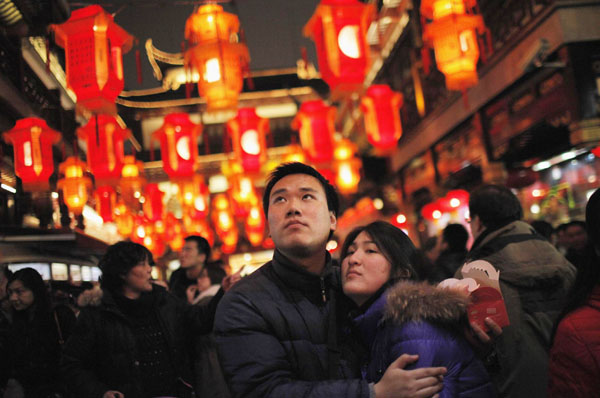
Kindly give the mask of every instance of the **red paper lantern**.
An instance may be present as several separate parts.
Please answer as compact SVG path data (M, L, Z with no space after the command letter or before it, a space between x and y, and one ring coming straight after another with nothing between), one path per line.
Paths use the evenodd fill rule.
M78 104L98 113L116 113L115 100L123 89L124 85L122 55L131 49L134 38L114 22L112 15L107 13L97 4L73 11L68 21L59 25L53 25L57 45L65 49L67 84L76 94Z
M245 222L245 228L246 236L248 240L252 246L258 246L262 243L264 236L264 228L266 223L264 213L259 205L254 205L250 210Z
M144 188L144 201L143 205L144 213L147 219L151 222L157 222L163 220L163 200L164 192L161 191L156 183L149 183Z
M163 167L166 173L170 178L175 179L190 177L195 173L198 154L197 140L201 132L201 126L190 121L188 114L184 113L172 113L165 117L162 127L152 134L152 138L160 142Z
M330 87L335 96L339 93L353 92L361 87L370 66L369 48L366 38L367 31L374 17L375 11L374 7L355 0L321 0L313 15L303 29L304 35L312 38L315 43L321 76Z
M433 47L438 68L445 76L448 90L464 90L477 84L478 78L476 66L479 58L479 49L477 39L477 31L482 33L485 29L483 18L478 15L468 15L468 11L476 6L477 0L423 0L421 4L421 15L432 21L425 26L423 34L424 41L430 43Z
M245 217L247 216L251 208L259 203L259 199L254 186L252 179L245 175L237 174L239 175L232 176L230 180L231 184L230 191L230 196L233 203L233 213L236 218Z
M354 157L357 149L355 144L347 139L342 139L336 143L336 147L334 151L334 155L335 161L334 165L336 177L335 178L335 182L339 192L342 194L347 194L356 193L360 179L360 170L362 166L360 159Z
M304 102L292 122L292 128L299 131L301 145L310 161L315 162L328 162L332 160L334 146L333 135L335 130L334 123L336 112L335 106L326 106L323 101L319 100Z
M179 183L179 199L185 212L194 219L204 218L207 216L209 207L209 192L202 176L198 175L194 175L191 181L183 181Z
M59 165L59 172L63 177L58 182L57 187L63 191L63 199L69 210L76 215L81 215L88 198L88 191L92 185L90 178L84 175L86 170L85 163L76 157L73 156L66 159L67 160Z
M229 201L229 200L225 194L220 193L216 195L212 202L213 206L212 213L212 221L215 228L218 234L220 235L233 229L236 228L235 222Z
M11 143L14 147L14 156L15 174L21 178L24 190L29 191L45 191L49 189L49 179L54 170L54 163L52 149L52 145L58 142L61 137L60 133L48 127L45 120L37 118L26 118L18 120L13 128L3 134L4 139L6 143Z
M102 185L110 183L115 183L120 177L124 159L124 141L130 134L130 130L121 128L117 121L113 116L103 115L99 115L91 118L88 123L77 131L79 137L87 141L87 158L88 166L95 178L97 185Z
M440 219L442 215L442 211L438 203L434 202L435 203L429 203L423 206L421 210L421 215L427 220L432 221Z
M115 215L115 220L117 228L117 232L124 238L130 237L132 235L134 227L134 217L123 201L116 205L114 213Z
M406 227L408 220L405 214L401 213L395 213L391 218L391 223L395 226L401 229L406 229Z
M146 182L145 178L143 176L143 164L141 161L137 161L135 157L130 155L124 157L124 164L121 173L121 179L119 183L121 197L127 206L133 209L139 208L139 199L142 195L143 187Z
M446 196L451 211L458 209L459 207L468 205L469 199L469 194L466 190L458 189L456 190L452 190L447 193Z
M102 218L104 223L114 221L114 215L116 200L116 193L115 189L111 186L99 186L95 191L96 207L96 211Z
M365 96L361 99L361 109L364 114L364 120L368 141L375 147L383 151L393 150L396 146L402 134L402 126L400 116L400 109L403 103L403 98L401 94L392 91L388 85L373 85L368 88Z
M227 130L232 142L232 146L236 157L246 172L258 172L263 164L266 160L266 136L269 130L269 120L258 116L253 108L240 108L236 117L227 122Z

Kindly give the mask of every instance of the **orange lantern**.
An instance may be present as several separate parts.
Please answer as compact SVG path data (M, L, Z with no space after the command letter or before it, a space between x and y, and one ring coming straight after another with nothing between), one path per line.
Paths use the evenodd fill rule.
M115 209L116 197L116 193L115 189L111 186L99 186L95 191L96 207L96 211L102 218L105 223L115 221L113 216Z
M232 141L232 146L236 157L246 172L258 172L266 159L266 141L265 137L269 130L269 121L257 115L254 108L240 108L236 117L228 121L226 125L228 133Z
M133 209L139 208L139 199L142 195L143 187L146 181L143 175L143 164L141 161L137 161L134 156L124 156L124 164L121 173L121 179L119 185L122 199L127 205Z
M300 109L292 122L292 128L299 131L301 145L310 161L315 162L328 162L332 160L333 154L333 135L335 130L334 123L336 112L335 106L326 106L323 101L317 100L304 102L301 106Z
M54 170L54 163L52 149L52 145L58 142L61 137L60 133L48 127L45 120L37 118L27 118L18 120L12 129L4 133L4 142L11 143L14 147L14 156L15 174L21 178L24 190L29 191L45 191L49 189L49 179Z
M169 243L171 250L175 252L179 252L184 244L184 235L183 228L180 221L171 213L168 213L166 217L165 227L164 240Z
M138 214L134 216L133 215L134 225L132 233L130 237L133 242L144 245L144 239L151 231L148 225L148 221L143 214Z
M252 179L244 175L239 174L231 177L231 183L230 194L234 207L233 212L235 217L247 217L251 207L256 205L260 202L254 186Z
M179 183L179 200L185 210L193 219L204 218L208 215L209 197L209 192L202 176L198 175L194 175L191 181L183 181Z
M100 183L102 185L116 182L121 175L121 170L123 166L124 154L124 140L130 133L130 130L121 128L117 121L113 116L103 115L98 115L91 118L88 123L77 131L79 138L85 139L87 144L87 160L89 168L96 180L96 184Z
M355 0L321 0L313 15L303 29L304 35L312 38L315 43L321 76L327 82L335 96L339 93L353 92L360 88L363 83L370 64L369 48L366 38L369 27L374 17L375 11L374 7Z
M143 205L144 213L147 219L151 222L157 222L162 220L163 216L163 200L164 192L161 191L156 183L149 183L144 188L144 201Z
M226 254L234 253L237 247L238 239L239 239L237 227L232 229L221 234L220 233L220 237L222 242L221 251Z
M73 11L68 21L59 25L53 25L57 45L65 49L67 84L76 94L78 105L82 105L90 110L107 113L116 113L114 101L123 89L124 83L122 55L130 49L133 43L133 37L114 22L112 15L108 14L97 4Z
M383 151L393 150L396 146L402 134L402 126L400 118L400 109L403 102L402 94L392 91L388 85L373 85L368 88L365 96L361 99L361 109L364 115L364 120L368 141L375 147Z
M478 15L469 15L468 11L477 5L477 0L423 0L421 4L421 16L432 21L425 26L423 34L423 40L433 46L438 69L446 76L446 87L450 90L462 91L477 84L478 78L476 66L479 58L479 49L477 39L477 32L482 33L485 29L483 18Z
M284 163L291 162L295 162L306 163L306 157L304 152L301 146L297 144L290 144L287 149L286 153L283 160Z
M185 36L192 48L185 52L184 63L188 69L194 69L199 74L198 87L200 95L206 98L208 110L236 108L239 94L243 87L243 72L247 67L249 60L248 48L243 44L238 42L239 21L236 15L224 12L221 6L214 4L208 4L201 7L186 20Z
M131 236L133 232L134 228L134 217L124 203L122 201L116 205L114 213L115 213L115 220L117 228L117 232L124 238Z
M214 232L210 227L206 219L193 219L189 217L184 215L183 221L185 230L187 234L192 234L201 236L205 238L209 242L210 246L214 246Z
M362 163L359 159L354 157L357 149L356 145L347 139L342 139L336 143L336 147L334 151L334 155L335 161L334 166L336 175L335 180L338 191L342 194L347 194L356 193L360 179L360 170Z
M85 163L76 157L68 157L64 162L59 165L59 172L63 177L58 182L57 187L63 191L63 195L64 201L70 211L76 215L81 215L88 198L88 191L92 185L90 178L84 175L86 170Z
M254 205L250 210L245 222L245 230L246 236L248 240L252 246L258 246L262 243L264 236L264 228L266 223L265 218L263 211L259 205Z
M220 193L216 195L212 202L213 206L212 213L212 221L215 228L218 234L220 235L231 230L235 228L235 222L230 205L229 200L225 194Z
M175 179L189 177L193 175L196 169L196 163L198 155L197 139L201 132L201 126L190 121L188 114L184 113L173 113L165 116L162 127L152 134L152 138L160 142L163 167L166 173L170 178Z

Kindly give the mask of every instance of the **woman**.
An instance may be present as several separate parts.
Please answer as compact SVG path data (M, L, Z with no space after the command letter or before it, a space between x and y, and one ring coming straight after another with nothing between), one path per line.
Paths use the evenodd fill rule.
M447 368L443 389L438 395L443 398L454 397L478 397L487 398L495 396L494 390L483 364L477 359L462 333L462 322L466 320L467 298L458 292L436 288L425 283L417 283L413 260L416 254L416 250L409 238L399 229L388 223L378 221L351 231L345 241L341 252L343 292L354 301L358 307L353 323L356 331L369 350L369 360L362 373L369 382L377 382L390 364L403 354L419 354L418 361L412 365L417 368L443 366Z
M5 337L6 357L1 359L8 361L8 366L11 378L17 381L23 387L25 398L47 398L64 396L64 389L59 380L58 367L62 342L69 336L75 322L75 315L67 306L59 306L53 309L48 292L40 274L32 268L25 268L14 273L7 283L7 295L13 310L13 321Z
M571 289L568 302L559 321L550 352L549 373L549 387L548 394L549 398L562 397L579 398L597 396L600 389L600 255L600 189L596 191L589 199L586 209L586 227L589 238L595 250L590 250L585 259L578 268L575 282Z
M192 347L191 334L196 333L208 333L211 329L217 300L204 307L190 306L170 294L164 288L151 283L152 254L143 246L132 242L119 242L109 247L99 264L102 274L100 295L82 310L71 338L65 347L61 369L63 375L73 396L80 398L142 398L162 396L192 397L192 387L191 360L188 355Z

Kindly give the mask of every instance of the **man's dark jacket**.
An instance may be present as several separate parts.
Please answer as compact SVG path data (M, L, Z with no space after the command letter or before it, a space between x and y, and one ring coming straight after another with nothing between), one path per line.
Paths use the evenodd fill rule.
M345 397L369 397L369 387L366 381L358 379L360 364L350 353L349 344L340 334L342 309L337 314L332 310L343 301L337 267L332 267L329 255L323 273L319 276L310 273L286 259L282 254L276 251L273 260L236 284L224 297L217 310L214 329L221 362L233 396L246 398Z
M82 398L101 398L107 390L118 390L128 398L141 398L143 390L140 379L139 369L135 356L135 342L130 321L119 309L110 293L104 290L82 310L72 335L65 345L61 365L61 373L73 397ZM154 309L164 336L166 337L172 364L176 366L176 372L181 389L181 398L192 392L187 386L193 383L192 369L189 354L193 348L190 333L208 333L212 326L216 303L205 307L187 305L167 292L164 288L154 284L152 294L156 296ZM223 294L218 294L219 299Z

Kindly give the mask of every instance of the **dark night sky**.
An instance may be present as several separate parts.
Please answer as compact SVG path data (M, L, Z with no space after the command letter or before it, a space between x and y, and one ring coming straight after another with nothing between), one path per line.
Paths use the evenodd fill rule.
M315 0L239 0L219 3L228 11L238 15L241 26L245 33L251 59L250 69L254 71L270 69L295 67L297 59L301 57L301 45L307 48L310 61L316 64L313 41L302 36L302 28L313 13L319 1ZM143 85L139 85L136 78L135 48L124 56L125 80L125 90L157 87L161 84L154 78L143 47L147 39L151 38L156 48L169 53L181 52L185 23L194 10L195 5L203 2L171 0L100 0L90 4L99 4L108 12L117 13L114 21L139 40L142 63ZM72 11L88 4L80 2L70 1Z

